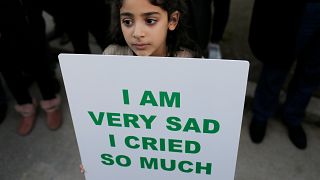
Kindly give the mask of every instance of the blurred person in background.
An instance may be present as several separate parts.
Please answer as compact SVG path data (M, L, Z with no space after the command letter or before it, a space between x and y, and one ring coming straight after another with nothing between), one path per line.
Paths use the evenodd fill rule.
M89 44L89 33L91 33L95 39L102 51L110 44L110 36L111 8L110 3L105 0L46 0L44 10L50 14L53 18L56 23L55 29L56 31L53 37L62 36L65 32L70 40L73 46L75 53L86 54L90 54L91 52Z
M229 16L230 4L230 0L189 0L188 4L191 14L190 19L192 28L190 33L192 38L197 42L208 58L213 59L221 59L222 57L220 47L220 43L223 37L224 32L228 21ZM213 9L213 14L211 13Z
M272 0L256 0L254 6L249 37L249 42L252 52L259 60L263 62L263 68L256 89L253 105L253 117L249 128L251 140L255 143L260 143L264 138L267 126L267 121L274 113L278 109L279 95L281 90L293 65L297 62L287 90L285 103L281 107L282 120L287 128L289 138L294 145L301 150L307 148L307 137L302 125L307 106L314 92L318 89L320 82L320 0L292 1L289 7L287 2Z
M36 118L38 101L29 94L30 83L26 78L27 76L32 78L38 85L42 98L40 102L42 109L46 112L46 116L48 128L54 130L60 127L62 121L61 112L59 108L61 101L59 95L59 83L56 78L54 70L50 67L50 63L48 59L48 50L45 34L45 23L42 14L43 8L41 0L1 0L0 5L0 31L1 35L0 44L0 69L6 84L16 101L15 109L20 113L21 117L17 133L23 136L30 133L34 125Z

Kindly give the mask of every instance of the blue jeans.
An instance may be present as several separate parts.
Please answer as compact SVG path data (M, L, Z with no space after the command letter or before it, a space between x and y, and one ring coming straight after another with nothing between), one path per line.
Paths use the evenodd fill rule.
M307 3L305 10L301 19L301 22L297 37L297 47L296 51L297 57L297 61L296 68L288 88L286 100L282 110L284 120L287 124L295 126L299 125L303 119L306 108L312 96L319 86L320 82L320 3ZM262 123L266 123L268 119L272 116L278 106L278 101L280 92L290 70L292 63L285 67L282 67L271 64L265 63L262 70L256 90L255 98L253 104L253 119L258 122Z

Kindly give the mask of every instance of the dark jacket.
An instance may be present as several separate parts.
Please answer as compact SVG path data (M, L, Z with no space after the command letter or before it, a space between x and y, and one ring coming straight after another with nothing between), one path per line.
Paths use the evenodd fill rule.
M295 0L291 1L287 0L255 0L253 9L251 22L249 36L249 45L255 57L263 62L276 63L280 65L284 65L291 62L295 59L296 34L298 29L298 25L302 10L305 4L305 0Z

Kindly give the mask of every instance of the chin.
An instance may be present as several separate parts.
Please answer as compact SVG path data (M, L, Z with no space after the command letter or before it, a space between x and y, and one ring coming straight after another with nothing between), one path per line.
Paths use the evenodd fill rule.
M135 54L138 56L151 56L151 54L147 52L137 51L135 51Z

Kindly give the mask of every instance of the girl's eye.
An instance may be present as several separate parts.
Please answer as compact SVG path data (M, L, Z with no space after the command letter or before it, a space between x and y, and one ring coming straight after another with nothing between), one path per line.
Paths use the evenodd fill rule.
M122 19L122 24L124 24L126 26L131 26L133 24L133 20L129 19Z
M158 21L154 19L146 19L146 23L149 25L152 25L156 23Z

